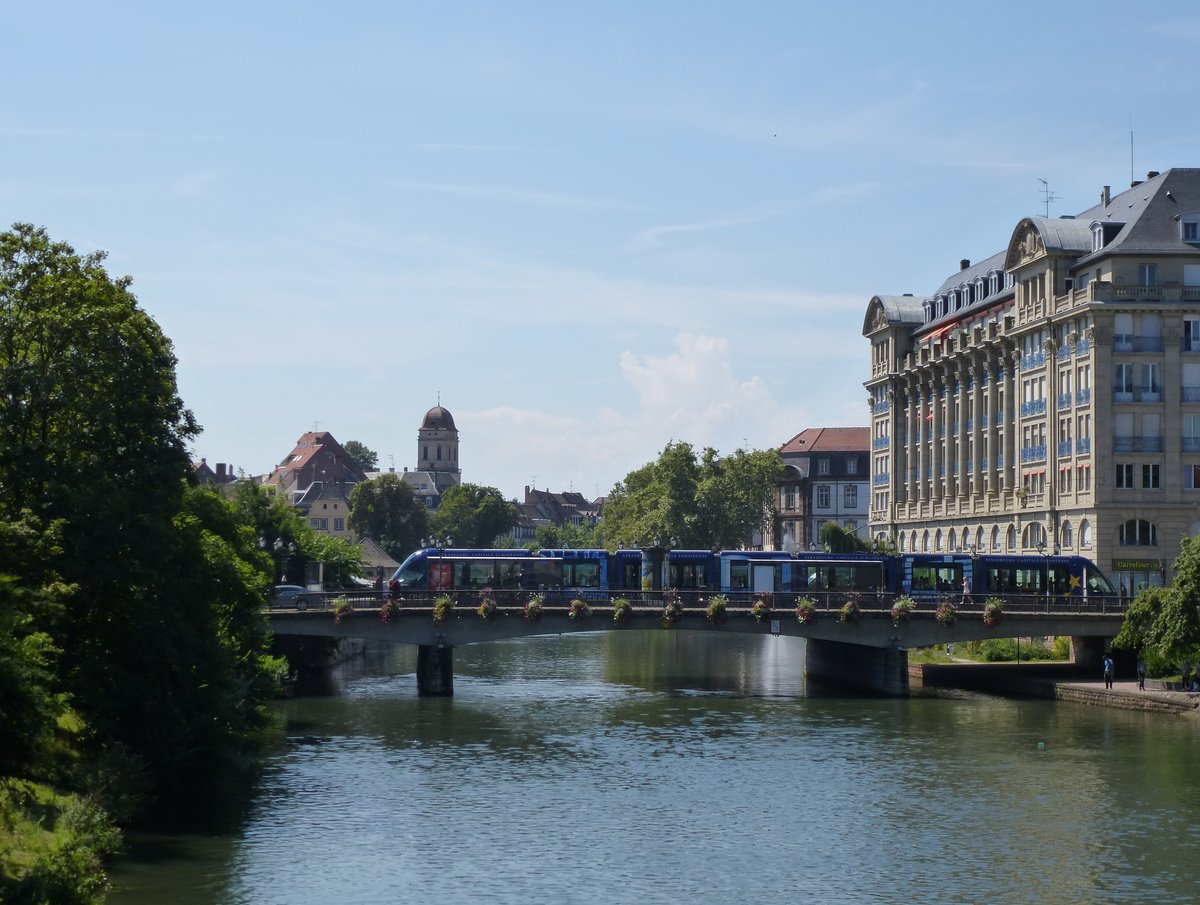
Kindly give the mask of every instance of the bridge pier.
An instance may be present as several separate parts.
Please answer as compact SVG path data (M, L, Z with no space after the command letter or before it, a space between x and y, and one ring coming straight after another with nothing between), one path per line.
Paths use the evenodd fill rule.
M805 641L805 676L827 682L851 686L864 690L894 697L906 696L909 691L909 683L907 651L892 648L886 649L874 648L856 644L812 639Z
M441 644L437 645L419 645L417 660L417 683L419 696L440 696L453 697L453 647Z

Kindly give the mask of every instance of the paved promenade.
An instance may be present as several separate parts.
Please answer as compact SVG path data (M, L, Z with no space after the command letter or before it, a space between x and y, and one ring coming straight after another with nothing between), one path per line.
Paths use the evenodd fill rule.
M1103 679L1092 681L1053 682L1058 699L1126 709L1160 711L1200 716L1200 692L1184 692L1164 689L1158 681L1147 679L1145 691L1138 689L1136 680L1114 681L1112 689L1105 689Z

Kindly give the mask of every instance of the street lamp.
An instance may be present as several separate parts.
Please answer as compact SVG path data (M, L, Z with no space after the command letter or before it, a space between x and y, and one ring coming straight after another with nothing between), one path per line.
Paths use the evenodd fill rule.
M1037 547L1038 551L1044 558L1045 585L1046 591L1046 613L1050 612L1051 593L1050 586L1050 579L1051 577L1049 559L1053 552L1048 548L1044 539L1038 542Z
M432 535L422 540L423 547L435 549L437 555L435 561L437 568L437 574L438 588L434 588L432 579L429 586L431 590L441 589L444 585L443 552L453 546L453 539L448 535Z
M270 548L276 568L276 573L282 583L287 583L287 577L284 571L284 566L287 561L295 552L296 548L294 543L289 542L285 544L283 538L276 538ZM267 552L268 546L267 538L259 536L258 542L259 548Z

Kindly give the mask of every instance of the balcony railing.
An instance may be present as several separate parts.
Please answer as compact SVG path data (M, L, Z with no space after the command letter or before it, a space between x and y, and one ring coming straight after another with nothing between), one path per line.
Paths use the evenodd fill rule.
M1182 451L1190 453L1200 452L1200 437L1184 436L1186 437L1182 437L1181 444Z
M1021 403L1021 417L1027 417L1042 414L1046 412L1046 401L1043 399L1026 402Z
M1091 399L1091 388L1084 388L1076 391L1076 405L1082 405L1090 403Z
M1020 369L1024 371L1044 366L1045 364L1045 353L1041 352L1036 352L1029 355L1022 355L1020 362Z
M878 414L887 413L889 410L889 402L885 400L883 401L878 401L873 404L872 410L874 414Z
M1072 394L1069 391L1058 395L1057 406L1060 409L1070 408L1073 400Z
M1040 461L1046 460L1046 445L1027 447L1021 449L1021 463Z
M1135 398L1132 388L1127 389L1114 389L1113 394L1113 403L1133 403Z
M1139 388L1138 393L1139 402L1147 402L1156 403L1162 401L1161 388Z
M1184 386L1182 389L1182 402L1200 402L1200 387L1194 387Z
M1090 438L1080 438L1075 441L1075 451L1077 455L1090 453L1091 449L1091 442Z
M1119 453L1132 452L1159 453L1163 451L1164 444L1161 436L1155 437L1133 436L1114 436L1113 441L1113 451Z
M1066 440L1058 443L1057 450L1057 455L1061 457L1069 457L1072 453L1072 441Z
M877 450L889 448L890 443L890 437L878 437L873 440L873 449Z

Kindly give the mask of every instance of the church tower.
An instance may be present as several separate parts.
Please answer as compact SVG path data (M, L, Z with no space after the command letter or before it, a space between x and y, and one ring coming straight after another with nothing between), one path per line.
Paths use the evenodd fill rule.
M462 483L459 463L459 436L451 413L439 404L427 412L418 433L417 471L429 472L435 475L436 483L441 487Z

